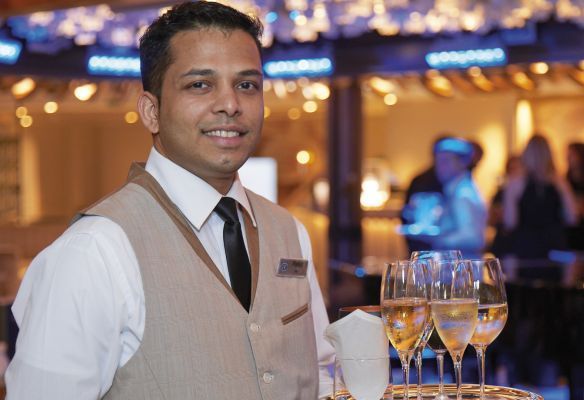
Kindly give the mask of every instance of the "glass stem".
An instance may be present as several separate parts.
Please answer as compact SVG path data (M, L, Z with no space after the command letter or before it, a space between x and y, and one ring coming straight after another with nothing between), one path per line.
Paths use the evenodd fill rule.
M479 373L480 395L481 400L484 396L485 376L485 358L486 346L478 345L474 346L477 356L477 360Z
M461 366L462 356L460 355L455 355L457 356L453 357L454 366L456 377L457 395L457 399L460 400L462 399L461 386L462 379L461 372Z
M417 371L417 392L418 396L422 396L422 357L423 347L420 347L416 354L415 355L415 364Z
M400 352L399 355L402 366L403 378L403 400L407 400L409 396L409 366L411 359L412 353L408 354L407 352Z
M438 352L440 353L436 353L436 358L438 366L439 380L439 394L443 394L444 384L444 353L442 352Z

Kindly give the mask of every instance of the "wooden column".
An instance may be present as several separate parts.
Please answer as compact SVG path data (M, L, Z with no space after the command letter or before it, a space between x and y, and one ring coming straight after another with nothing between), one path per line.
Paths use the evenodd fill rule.
M331 85L331 95L329 103L329 122L328 126L329 156L329 175L330 189L329 212L330 221L329 228L329 251L330 259L355 264L360 263L362 256L361 212L360 203L362 151L362 112L361 89L357 78L336 78Z

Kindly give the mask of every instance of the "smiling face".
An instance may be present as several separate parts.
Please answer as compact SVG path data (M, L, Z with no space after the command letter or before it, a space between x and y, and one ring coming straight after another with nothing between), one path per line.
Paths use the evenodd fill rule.
M170 40L172 61L163 77L160 100L147 91L140 97L138 105L144 124L153 134L155 147L162 154L187 170L205 180L221 193L227 193L232 183L236 172L254 150L259 140L263 121L262 65L259 51L252 37L242 30L224 31L215 28L181 31Z

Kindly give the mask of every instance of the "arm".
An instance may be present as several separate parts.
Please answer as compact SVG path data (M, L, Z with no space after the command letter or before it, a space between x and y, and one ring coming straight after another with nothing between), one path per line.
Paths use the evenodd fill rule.
M503 195L503 222L505 229L509 231L515 229L519 221L518 203L525 187L525 180L522 178L516 178L511 180L505 185Z
M83 229L95 221L85 217L34 259L24 279L13 307L15 317L20 329L15 356L6 373L7 399L58 399L93 400L101 398L110 388L114 375L124 354L124 336L120 333L130 326L129 320L140 320L128 310L134 306L131 290L122 284L128 280L118 267L119 260L114 257L109 242Z
M316 273L312 257L312 251L309 237L305 227L295 218L303 257L308 260L308 276L311 292L311 306L314 322L314 326L319 366L319 398L325 398L332 394L332 378L328 369L334 358L334 350L330 344L324 338L324 333L325 329L329 324L328 316L326 310L322 294L316 277Z
M578 212L576 202L576 200L572 191L568 184L564 179L558 178L554 183L554 185L558 191L562 202L562 208L563 222L567 225L576 225L578 221Z

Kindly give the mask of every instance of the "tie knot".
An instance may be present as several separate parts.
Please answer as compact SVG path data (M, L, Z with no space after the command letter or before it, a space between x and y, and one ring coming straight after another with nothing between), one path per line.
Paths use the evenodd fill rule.
M236 202L233 198L227 197L222 197L217 205L214 210L226 223L233 224L239 222L237 214Z

